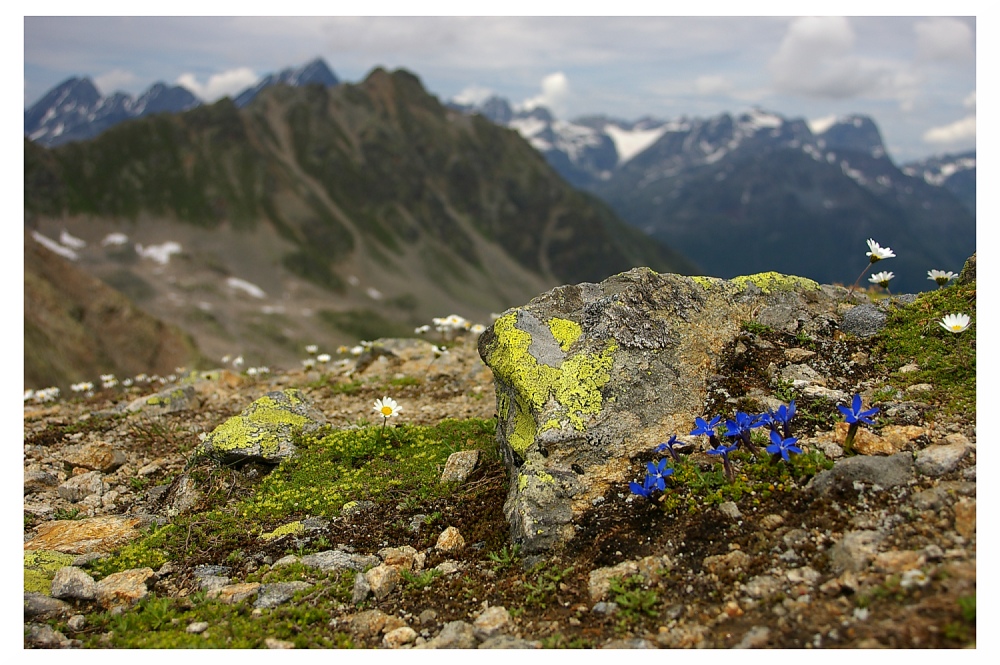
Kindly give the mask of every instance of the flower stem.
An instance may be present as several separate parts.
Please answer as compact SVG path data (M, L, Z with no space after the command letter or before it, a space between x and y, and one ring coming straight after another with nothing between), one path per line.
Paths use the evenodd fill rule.
M853 446L853 442L859 426L858 421L850 424L848 432L843 446L846 454L854 454Z
M870 261L859 275L855 282L850 289L847 297L849 300L853 292L857 287L860 280L873 264L874 263Z

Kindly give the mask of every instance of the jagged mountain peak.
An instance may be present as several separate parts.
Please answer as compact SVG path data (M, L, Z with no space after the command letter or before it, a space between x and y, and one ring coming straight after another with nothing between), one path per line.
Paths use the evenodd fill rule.
M237 95L233 100L237 107L241 108L246 106L264 89L274 85L281 84L292 86L300 86L316 84L331 87L340 84L339 80L323 58L318 57L301 66L287 68L275 74L270 74L261 79L257 84L246 89Z

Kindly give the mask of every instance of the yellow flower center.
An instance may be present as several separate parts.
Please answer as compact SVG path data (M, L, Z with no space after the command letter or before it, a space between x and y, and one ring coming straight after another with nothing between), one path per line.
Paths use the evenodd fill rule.
M951 329L952 331L957 332L958 332L962 330L962 326L959 324L952 324Z
M381 414L382 412L383 416L388 417L392 415L393 411L392 407L387 406L383 406L381 409Z

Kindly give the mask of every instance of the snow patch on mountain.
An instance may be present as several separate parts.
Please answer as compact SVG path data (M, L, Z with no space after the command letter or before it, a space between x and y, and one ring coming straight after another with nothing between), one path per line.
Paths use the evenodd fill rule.
M173 241L169 241L158 245L152 245L145 247L141 244L135 244L136 253L141 257L150 259L162 265L168 265L171 256L182 252L182 246L178 243Z
M261 299L266 298L266 294L261 288L250 282L236 277L228 277L225 283L232 289L244 292L253 297Z
M609 136L614 144L618 157L618 166L621 166L645 150L662 137L668 130L668 124L648 129L625 129L613 124L609 124L604 127L605 133Z

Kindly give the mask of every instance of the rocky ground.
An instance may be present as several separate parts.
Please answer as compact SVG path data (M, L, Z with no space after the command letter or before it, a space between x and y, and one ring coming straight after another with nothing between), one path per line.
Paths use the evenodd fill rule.
M206 460L186 469L200 438L268 391L297 387L334 428L382 424L372 411L372 401L389 393L404 408L395 422L433 426L447 419L492 419L497 411L492 378L471 340L454 342L440 358L426 342L397 343L396 352L361 367L350 357L311 369L256 375L222 369L152 407L141 398L173 387L142 385L24 407L25 647L124 647L603 648L962 648L976 644L976 435L974 414L949 414L922 400L927 390L921 383L887 392L888 375L902 368L882 366L862 343L836 338L807 340L758 328L747 332L727 357L729 367L706 406L721 413L736 383L777 386L776 399L796 398L801 414L795 433L805 451L819 451L824 463L767 491L703 502L686 487L670 487L659 502L636 497L625 488L608 494L579 525L574 540L550 555L523 556L509 540L503 509L508 480L499 454L482 451L474 468L445 498L349 504L337 515L289 515L305 525L292 531L214 541L212 527L196 518L208 505L226 507L253 492L267 468L222 469ZM157 566L105 573L100 563L135 537L185 518L187 552ZM881 407L879 423L857 443L863 454L845 457L835 404L858 392ZM719 467L718 460L691 446L686 456L706 474ZM647 459L631 460L639 480Z

